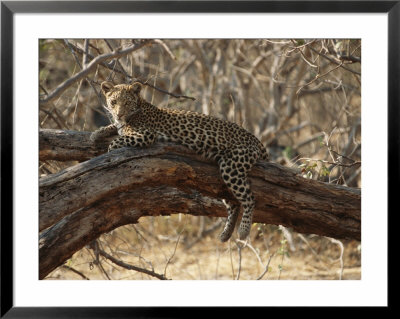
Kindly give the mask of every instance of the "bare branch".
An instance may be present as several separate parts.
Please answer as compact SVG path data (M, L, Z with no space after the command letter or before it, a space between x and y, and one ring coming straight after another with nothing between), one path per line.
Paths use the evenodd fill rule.
M115 264L123 268L130 270L132 270L146 274L159 279L162 280L168 280L168 278L163 275L157 273L153 271L149 270L126 263L114 257L98 247L98 243L97 242L93 242L94 247L90 247L93 249L97 249L96 250L100 256L101 255Z
M153 41L158 44L160 44L171 58L172 59L176 61L177 59L173 53L171 51L165 42L159 39L154 39Z
M85 280L91 280L79 271L75 269L74 268L67 265L62 265L62 268L66 269L75 273L80 276Z
M197 100L193 97L182 95L177 95L171 92L169 92L153 85L152 85L146 81L141 81L143 80L136 79L136 81L142 84L150 87L158 91L166 94L176 98L181 98L190 99L194 101Z
M129 78L131 77L125 72L125 71L115 67L116 66L116 62L114 61L112 61L108 63L105 61L102 62L98 64L101 65L108 69L118 73L120 73ZM85 51L81 48L75 45L69 41L67 41L66 44L74 51L82 55L83 56ZM91 60L95 58L94 56L89 53L87 53L87 57ZM89 46L93 48L92 44ZM96 50L98 50L97 47Z
M103 54L98 56L91 61L85 68L71 77L67 80L62 83L53 91L45 98L40 100L40 104L44 104L52 101L57 98L68 88L76 82L82 79L95 70L97 65L107 60L115 58L121 57L130 53L138 50L152 42L149 40L145 40L138 44L132 45L124 49L118 48L112 52Z
M311 161L315 162L319 162L336 166L348 167L352 167L357 165L361 165L361 161L353 161L352 163L346 164L339 162L333 162L325 160L320 159L304 158L300 158L296 160L296 162L301 161L305 161L309 162Z
M341 66L341 68L342 68L348 71L357 75L361 76L361 73L356 71L349 68L344 65L343 66L343 61L341 61L339 62L329 57L315 49L310 46L309 49L316 53L322 57L330 61L331 62Z
M340 63L340 64L333 68L329 70L322 74L320 74L318 73L312 80L305 84L300 87L296 92L296 94L299 94L302 89L307 86L308 86L313 83L317 80L327 75L333 71L337 69L343 65L343 62Z

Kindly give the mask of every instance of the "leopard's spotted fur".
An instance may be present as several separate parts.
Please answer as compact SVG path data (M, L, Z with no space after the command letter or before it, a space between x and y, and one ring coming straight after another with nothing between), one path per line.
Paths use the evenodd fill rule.
M109 82L103 82L101 87L107 101L107 107L114 119L114 123L95 131L90 138L94 141L116 133L120 134L109 146L109 151L126 146L146 146L152 144L157 138L180 143L202 155L215 160L218 164L223 180L239 203L226 204L228 211L228 217L223 231L220 236L220 241L226 241L231 237L242 205L243 209L243 215L238 231L240 239L245 239L249 234L252 221L252 213L255 203L246 174L258 160L268 160L268 155L266 149L256 137L236 124L213 117L193 112L174 110L156 107L143 99L140 94L141 84L137 83L130 85L114 85Z

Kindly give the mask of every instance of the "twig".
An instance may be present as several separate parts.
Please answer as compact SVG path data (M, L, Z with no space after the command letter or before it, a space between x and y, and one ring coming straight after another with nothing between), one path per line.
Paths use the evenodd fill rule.
M179 241L182 234L184 230L184 226L182 230L179 234L175 244L174 250L172 254L167 261L166 266L165 264L164 275L165 277L166 275L167 268L171 261L175 255Z
M241 271L241 263L242 257L241 252L243 247L245 247L246 243L242 246L239 244L243 242L241 241L236 241L235 244L237 245L238 249L238 272L235 280L239 280Z
M163 41L159 39L154 39L153 41L156 43L161 45L172 59L176 61L177 59L173 53L171 51L164 41Z
M117 72L116 71L115 67L117 64L121 71L126 77L131 78L125 70L121 63L118 59L115 59L112 69L113 72ZM105 42L109 48L109 49L113 51L114 49L110 42L106 39L104 39Z
M315 68L319 67L313 63L314 62L309 61L307 57L306 57L301 49L314 42L316 41L314 40L311 41L305 44L300 46L297 46L293 49L299 51L304 61L310 66L314 68ZM291 40L294 45L296 45L295 41L293 39Z
M329 135L325 132L323 132L324 134L325 142L325 146L327 146L328 152L332 160L335 161L335 159L332 153L331 148L329 144L330 138L331 140L332 135L336 129L336 127L334 127Z
M115 252L118 254L123 254L125 255L137 257L145 263L151 268L151 271L154 271L154 267L151 261L150 261L143 257L140 253L138 254L137 254L133 252L125 251L126 250L117 249ZM119 238L127 244L130 245L130 243L122 238ZM143 247L143 245L141 245L141 250Z
M84 275L84 274L77 270L71 267L66 265L63 265L60 267L71 271L77 274L82 277L82 278L86 280L90 280L89 278Z
M281 230L283 235L287 241L289 245L289 247L292 252L296 251L296 249L293 241L293 237L291 233L288 228L283 226L284 225L279 225L279 230Z
M324 132L319 132L315 134L306 139L298 143L293 146L293 149L298 149L314 141L319 139L324 136ZM351 129L347 128L341 128L334 134L344 134L346 133Z
M231 240L229 240L229 246L230 260L232 275L232 279L234 279L234 271L233 262L232 249L231 244Z
M342 242L333 238L327 237L332 243L337 244L340 248L340 255L339 259L340 263L340 269L339 280L342 280L344 266L343 259L344 247Z
M43 84L39 84L39 86L43 91L47 96L48 94L48 93L46 89L41 85Z
M115 68L116 64L115 60L108 63L104 61L100 63L98 64L101 65L111 70L124 75L125 76L129 78L133 78L130 75L126 74L127 73L123 70L122 70ZM84 53L83 49L79 47L68 41L69 45L70 46L74 49L73 50L82 55L84 54ZM92 60L93 58L94 60L94 56L89 53L88 52L87 57ZM91 44L90 43L90 47L95 49L98 53L99 51L100 50L96 48Z
M201 231L196 237L193 241L185 245L185 249L187 250L191 249L194 245L201 241L204 237L212 233L221 227L223 223L223 221L224 220L220 219L209 227L210 228L204 229L201 230Z
M343 65L343 61L339 62L329 57L315 49L311 47L309 47L312 51L323 57L331 62L341 66L344 69L357 75L361 76L361 73L353 70Z
M252 245L247 242L242 240L236 239L236 243L241 243L243 248L246 247L247 247L251 250L252 250L261 265L264 266L261 259L260 255L258 254L256 250Z
M347 61L349 61L353 63L361 63L361 57L357 57L350 55L344 55L338 54L340 60Z
M274 256L274 252L273 254L271 254L265 267L265 269L261 275L257 278L257 280L261 280L266 273L268 272L270 263L273 256Z
M294 44L296 46L289 52L293 52L293 51L302 49L307 46L315 42L316 41L315 39L301 45L296 45L296 43L294 39L291 39L290 42ZM287 42L288 44L289 42L289 41Z
M72 46L70 42L66 39L64 39L64 43L67 45L71 52L74 57L74 58L80 69L82 69L82 65L79 60L75 53L75 51ZM84 52L83 54L85 54Z
M49 111L42 108L39 108L39 110L45 113L46 113L46 115L52 119L53 119L53 120L57 125L59 129L62 129L66 127L57 119L57 118L53 116L52 112Z
M161 280L169 280L165 276L146 269L132 265L126 263L118 259L117 259L104 251L105 250L98 249L98 254L106 258L117 265L121 267L129 270L133 270L139 272L155 277ZM91 247L93 250L92 246Z
M354 160L344 155L339 153L331 148L330 146L326 145L330 152L334 153L340 158L344 158L350 161L355 162ZM357 162L360 163L361 165L361 162Z
M112 280L111 279L101 263L99 257L100 253L100 248L98 243L97 240L93 240L88 246L93 250L95 256L94 257L94 262L90 264L92 270L93 264L99 267L101 271L105 276L108 280Z
M245 241L239 240L237 238L236 243L240 249L247 247L254 253L258 260L261 266L264 267L264 270L259 276L256 280L260 280L268 271L270 262L272 258L274 255L274 253L270 255L270 256L266 265L264 265L262 260L260 256L256 250L252 245ZM242 245L244 246L239 246L238 243L244 244Z
M313 248L306 238L301 234L299 232L297 235L308 247L314 255L318 261L324 262L319 255Z
M81 69L83 68L77 56L76 57L75 47L68 40L64 39L65 44L67 45L74 57L76 62L80 68ZM101 96L94 86L92 79L91 81L86 75L85 77L86 81L87 81L94 91L101 105L104 107L104 103L101 97ZM83 63L84 67L86 67L88 62L89 54L88 52L84 51L83 54ZM77 93L78 93L82 84L82 80L81 80L78 87ZM84 46L89 46L89 41L86 45ZM78 104L78 100L77 98L76 105ZM86 50L89 47L85 47ZM86 63L85 61L86 58ZM76 111L76 106L75 109Z
M88 58L88 54L90 42L88 39L85 39L84 42L84 52L82 62L83 66L86 67L86 64L87 66L89 60Z
M313 79L309 82L304 85L301 86L296 92L296 94L299 94L302 89L307 86L308 86L313 83L317 80L325 76L333 71L337 69L343 65L343 62L340 63L340 64L333 68L322 74L317 74L314 79Z
M183 95L177 95L173 93L162 89L148 83L148 81L144 81L137 79L134 81L141 83L143 85L149 86L150 87L161 92L169 95L176 98L183 98L190 99L194 101L197 100L193 97L191 97Z
M291 42L289 41L274 41L266 39L265 42L273 44L277 44L281 45L288 44Z
M351 167L357 165L361 165L361 161L353 161L353 163L347 164L342 163L338 162L332 162L320 159L303 158L299 158L296 162L303 160L306 161L312 161L319 162L336 166L349 167Z
M345 167L350 167L357 164L361 165L361 162L359 161L355 161L352 159L342 154L341 154L334 150L332 148L329 144L329 141L333 133L336 129L336 126L332 131L329 137L327 135L324 131L325 139L326 140L325 145L327 148L330 155L334 162L335 163L329 163L332 165L337 165ZM339 165L338 159L342 159L343 158L352 162L353 163L347 164L340 163ZM336 160L332 153L333 153L337 156Z

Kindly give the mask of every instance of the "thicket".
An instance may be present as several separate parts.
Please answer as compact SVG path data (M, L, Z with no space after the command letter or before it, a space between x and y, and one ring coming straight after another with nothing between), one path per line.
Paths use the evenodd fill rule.
M39 43L39 118L40 128L81 131L91 131L110 122L103 108L104 100L100 93L100 83L105 80L121 83L140 82L144 84L144 97L155 105L200 112L238 123L258 137L268 149L272 161L299 170L304 178L352 187L361 187L361 39L272 39L203 40L182 39L178 40L54 39L41 39ZM339 241L335 239L296 233L286 227L258 224L253 226L250 242L244 243L234 238L226 245L219 244L217 237L222 228L221 219L180 215L149 217L135 225L124 226L104 235L74 255L68 262L51 274L47 278L216 279L221 278L342 278L346 257L351 267L360 267L360 250L358 241ZM289 260L297 254L306 260L308 254L315 264L329 272L330 267L339 267L339 274L321 276L309 274L301 277L299 266L283 277L285 266L284 259ZM45 177L75 165L76 161L42 159L40 163L39 176ZM212 252L214 259L205 258ZM198 261L207 259L206 266ZM193 263L198 270L190 270Z

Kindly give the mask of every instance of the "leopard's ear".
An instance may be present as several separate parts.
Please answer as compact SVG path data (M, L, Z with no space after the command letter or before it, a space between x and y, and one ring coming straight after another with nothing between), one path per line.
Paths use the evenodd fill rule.
M114 87L113 83L106 81L105 81L101 83L101 89L104 95L107 93Z
M138 82L135 82L129 86L130 91L135 94L139 94L142 88L142 84Z

